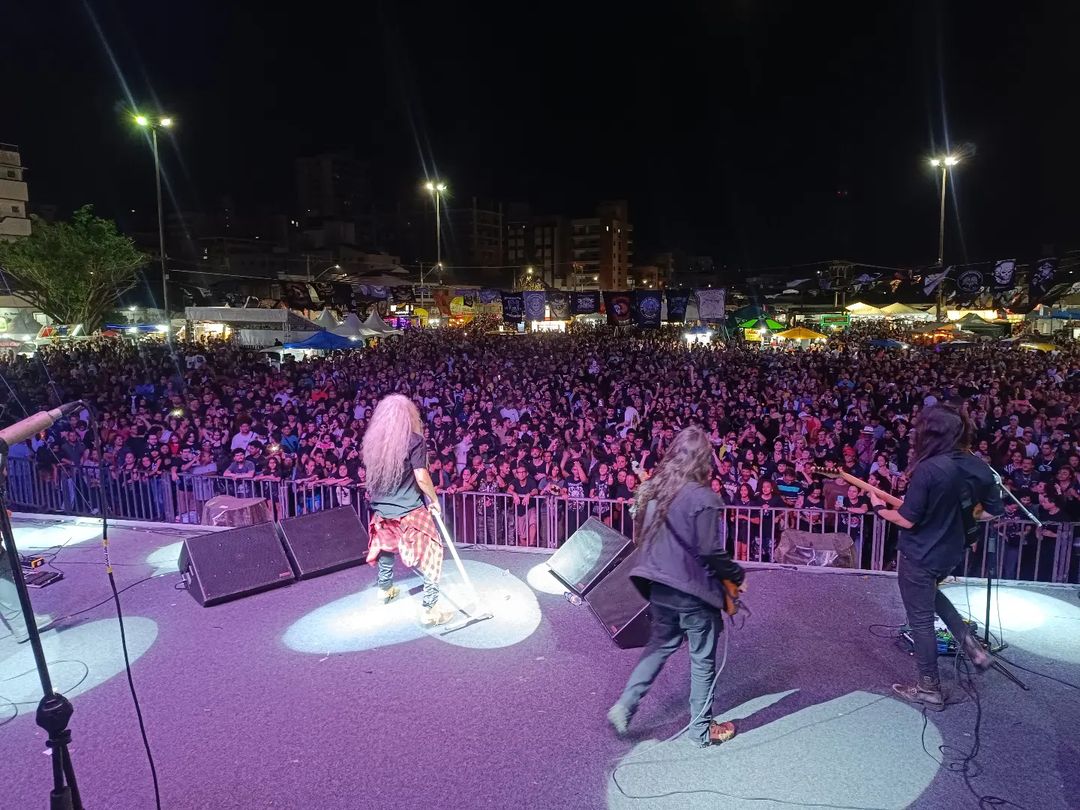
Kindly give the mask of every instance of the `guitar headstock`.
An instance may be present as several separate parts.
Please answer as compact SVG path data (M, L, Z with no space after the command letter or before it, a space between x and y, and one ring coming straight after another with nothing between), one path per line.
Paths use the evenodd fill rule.
M841 478L841 471L837 469L830 469L826 467L814 465L810 469L811 474L818 475L830 478Z

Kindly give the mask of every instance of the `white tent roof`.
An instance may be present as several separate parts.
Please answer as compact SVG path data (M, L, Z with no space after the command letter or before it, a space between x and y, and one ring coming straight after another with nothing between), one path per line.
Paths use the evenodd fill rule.
M880 315L883 311L873 306L862 302L856 302L847 306L846 309L851 315Z
M386 324L373 308L366 321L362 324L362 328L369 330L373 333L379 335L402 334L401 330L395 329Z
M340 336L351 337L371 337L381 333L377 333L363 325L355 313L350 312L345 318L341 325L329 330L333 333Z
M929 312L917 309L901 302L895 302L880 309L880 313L896 317L905 317L913 319L926 320L932 320L934 316Z
M317 318L314 319L314 323L324 328L332 330L339 325L337 319L329 308L324 308Z

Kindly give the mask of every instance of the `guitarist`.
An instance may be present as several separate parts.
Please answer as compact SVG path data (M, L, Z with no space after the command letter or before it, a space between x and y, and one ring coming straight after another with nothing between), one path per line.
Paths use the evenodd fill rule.
M913 685L893 684L894 694L933 711L943 711L946 701L940 685L934 615L939 615L978 671L986 670L992 661L970 632L950 600L938 590L938 585L962 560L965 545L970 545L977 536L973 507L980 502L984 508L978 519L987 521L1004 513L998 488L990 468L967 451L971 428L965 414L946 406L931 406L921 413L915 428L915 460L906 497L897 509L889 508L873 491L869 495L876 515L899 526L898 585L914 640L918 679Z
M706 432L698 426L689 426L677 434L650 478L637 488L634 501L635 539L639 561L630 575L635 586L650 603L651 637L621 696L608 712L608 720L619 734L623 735L642 698L646 695L669 657L687 640L691 664L690 702L692 738L701 746L709 745L712 695L718 637L723 628L722 611L731 610L730 599L744 588L744 571L728 555L720 531L724 501L708 487L712 449ZM722 741L734 735L734 725L726 723L715 726L712 739Z

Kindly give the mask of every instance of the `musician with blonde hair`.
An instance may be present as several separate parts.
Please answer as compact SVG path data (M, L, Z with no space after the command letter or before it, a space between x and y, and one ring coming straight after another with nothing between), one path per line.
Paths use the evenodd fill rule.
M372 512L369 524L370 545L367 560L369 564L377 564L379 596L385 605L396 598L401 591L393 582L395 552L409 568L417 569L423 577L423 589L421 623L427 626L445 624L455 613L437 606L443 555L442 543L432 515L440 512L437 495L427 467L426 443L418 410L411 400L401 394L392 394L381 400L376 407L363 438L363 459L366 472L366 484Z

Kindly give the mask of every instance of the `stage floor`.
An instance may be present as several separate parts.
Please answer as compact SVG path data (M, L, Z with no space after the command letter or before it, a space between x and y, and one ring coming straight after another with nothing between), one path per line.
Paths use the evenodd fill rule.
M175 564L183 534L165 526L111 529L111 547L127 628L133 671L161 781L163 808L355 810L359 808L776 808L796 806L867 808L976 808L962 776L940 765L942 744L951 763L974 743L976 706L969 701L929 717L887 695L890 681L911 676L913 664L888 635L903 619L894 578L765 568L751 572L747 598L754 616L728 635L731 654L717 687L716 711L736 720L740 736L721 747L699 751L683 739L655 745L687 723L688 660L684 651L674 656L622 741L611 734L604 719L639 654L616 648L587 608L570 605L543 570L544 555L470 550L462 556L496 617L442 637L417 625L418 581L412 577L408 596L387 607L374 602L372 569L356 568L205 609L179 588ZM72 756L87 807L120 810L153 808L151 783L123 670L117 626L93 521L16 519L22 552L62 545L52 562L66 574L62 582L32 593L37 613L60 620L44 636L55 685L74 700ZM1076 808L1080 794L1080 697L1076 690L1022 671L1027 693L994 672L978 678L983 720L973 789L1040 810ZM0 637L0 760L6 764L0 807L15 810L46 807L52 774L32 712L40 695L29 646ZM1010 660L1060 679L1080 683L1080 607L1076 589L1001 587L1000 616ZM963 699L948 662L943 668L955 700ZM949 587L962 610L968 594L963 584ZM460 592L457 573L447 567L446 589ZM971 607L981 613L982 591L971 587Z

